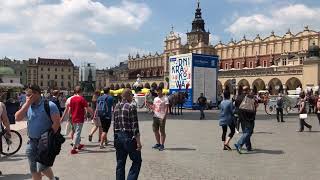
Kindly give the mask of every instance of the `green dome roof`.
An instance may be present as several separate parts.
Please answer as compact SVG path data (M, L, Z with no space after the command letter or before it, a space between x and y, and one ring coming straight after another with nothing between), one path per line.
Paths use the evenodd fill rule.
M13 69L9 67L0 67L0 75L15 75L15 73Z

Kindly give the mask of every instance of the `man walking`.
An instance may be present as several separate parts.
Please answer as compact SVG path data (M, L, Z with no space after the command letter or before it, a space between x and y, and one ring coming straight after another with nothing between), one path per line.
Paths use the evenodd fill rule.
M241 123L243 134L239 140L235 145L236 149L240 155L241 153L242 155L242 146L245 145L248 151L252 151L251 138L254 129L255 123L256 109L258 105L253 95L249 93L249 89L246 85L243 89L243 94L239 95L236 100L235 104L239 109L239 119Z
M132 93L130 89L125 89L122 94L122 101L115 106L114 113L114 144L116 151L117 166L116 169L116 180L125 180L125 170L126 160L128 155L133 162L127 177L128 180L137 180L138 178L142 162L141 154L141 150L142 146L141 146L139 126L137 112L137 110L135 106L131 104L133 97Z
M80 144L81 138L81 134L83 125L85 118L85 113L86 111L93 115L93 111L92 110L88 105L87 101L82 97L82 93L81 88L80 86L76 86L74 91L75 95L71 98L70 103L67 108L67 109L71 114L72 120L72 124L74 129L73 146L72 151L71 149L71 154L76 154L78 153L77 149L80 150L85 146L82 144ZM60 118L63 119L64 117Z
M201 93L199 98L198 99L198 103L200 111L200 120L206 119L205 118L204 109L205 109L207 102L207 98L203 96L205 95L202 93Z
M285 122L283 119L283 114L284 102L283 97L281 93L279 93L279 96L277 98L276 111L277 121L280 122L280 118L281 116L281 122ZM279 116L280 113L280 117Z
M104 95L103 95L98 98L95 113L94 117L95 119L97 115L100 119L100 120L102 128L103 131L101 135L100 148L103 149L104 147L103 143L107 141L107 134L111 124L112 112L113 99L112 96L109 95L110 89L109 87L105 87L103 91L104 91Z
M60 127L60 116L59 111L56 105L52 102L45 102L46 100L41 97L41 91L39 86L33 85L28 88L26 96L27 97L26 102L19 111L15 114L16 121L22 121L27 115L28 123L28 127L27 127L29 139L26 150L26 154L29 161L29 165L33 180L42 180L42 173L51 180L58 179L60 178L55 177L51 168L44 165L38 162L36 162L36 158L38 149L39 140L42 134L49 130L48 129L52 128L55 134ZM48 104L50 111L50 118L47 113L45 107L45 103L49 103Z
M0 102L0 133L2 133L2 131L5 131L5 136L10 137L11 137L10 124L9 119L7 115L6 107L4 103ZM0 138L0 152L2 152L2 138ZM2 174L1 170L0 172L0 176ZM1 159L1 155L0 153L0 157ZM4 127L2 126L3 124L4 126Z
M154 100L153 109L154 113L153 122L153 130L157 144L156 144L152 147L155 149L159 149L159 151L163 151L164 149L164 145L166 137L165 128L167 113L168 115L169 102L167 97L163 95L162 89L163 88L159 87L157 89L158 98L157 96ZM160 134L159 132L160 129Z

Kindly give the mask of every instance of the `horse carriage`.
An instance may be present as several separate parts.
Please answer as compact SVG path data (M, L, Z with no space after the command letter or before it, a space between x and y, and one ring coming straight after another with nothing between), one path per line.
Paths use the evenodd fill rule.
M284 103L283 113L286 115L290 113L291 112L295 111L295 108L297 111L299 100L299 95L291 92L292 93L288 93L288 95L284 95L283 97ZM265 112L270 115L272 115L276 114L277 98L279 96L269 96L268 100L265 104Z

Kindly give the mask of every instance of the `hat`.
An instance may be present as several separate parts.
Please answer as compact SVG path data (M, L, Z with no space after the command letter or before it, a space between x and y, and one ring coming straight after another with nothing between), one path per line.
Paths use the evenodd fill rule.
M37 93L41 94L41 90L39 86L37 85L30 85L28 88L35 92L39 92Z

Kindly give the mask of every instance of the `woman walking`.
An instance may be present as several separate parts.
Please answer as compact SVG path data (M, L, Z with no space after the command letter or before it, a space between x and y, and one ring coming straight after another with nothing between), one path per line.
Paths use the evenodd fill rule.
M299 105L300 104L299 112L300 126L300 130L299 128L298 132L303 132L304 130L304 126L306 126L309 130L310 132L312 128L312 126L305 122L305 120L307 117L306 102L305 95L306 94L302 93L300 95L300 101Z
M223 145L223 150L231 150L229 143L233 136L235 132L234 116L233 115L234 111L234 107L232 102L230 99L230 92L226 91L224 93L224 98L220 105L219 124L222 128L223 132L222 133L222 140L224 144ZM227 139L226 140L227 128L229 127L231 131L229 134Z
M93 119L94 126L91 130L89 135L88 138L91 143L93 135L97 130L99 130L98 133L99 133L98 135L99 139L98 141L100 142L102 132L102 128L100 118L97 116L96 115ZM96 90L92 98L92 106L91 106L94 112L96 111L97 101L97 100L100 96L101 94L100 90Z

